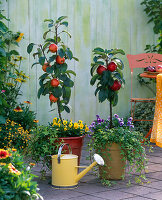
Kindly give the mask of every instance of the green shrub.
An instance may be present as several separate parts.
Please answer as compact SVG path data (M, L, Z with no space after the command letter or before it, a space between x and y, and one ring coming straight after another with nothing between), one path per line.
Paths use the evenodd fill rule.
M134 115L134 119L147 119L152 120L154 117L155 103L153 102L148 102L150 103L145 104L147 103L138 103L136 106L136 107ZM147 134L151 127L152 127L153 123L152 121L134 121L135 130L138 131L139 131L145 135Z
M11 150L11 149L6 150L4 149L0 149L0 196L0 200L32 200L39 199L39 196L42 200L43 198L36 192L37 188L37 183L33 181L33 178L37 176L31 174L31 168L33 165L33 163L29 164L31 165L24 164L24 160L22 156L16 151L16 149Z

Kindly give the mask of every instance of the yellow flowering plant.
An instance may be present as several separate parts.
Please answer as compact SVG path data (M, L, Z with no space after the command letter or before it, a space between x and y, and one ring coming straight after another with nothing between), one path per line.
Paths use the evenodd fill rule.
M33 163L29 164L25 164L22 155L15 149L0 149L0 199L4 200L7 199L16 199L27 200L44 199L36 192L37 188L37 183L32 179L37 176L31 173L31 168L33 167Z
M53 120L53 123L51 125L52 129L57 133L58 137L76 137L85 135L88 130L89 132L89 129L87 125L83 123L84 122L80 120L77 122L72 122L72 120L63 120L63 122L62 124L60 119L55 117Z
M15 148L20 150L20 151L24 150L27 146L31 136L30 135L28 131L24 129L21 125L13 121L9 120L7 120L5 124L0 125L0 148Z

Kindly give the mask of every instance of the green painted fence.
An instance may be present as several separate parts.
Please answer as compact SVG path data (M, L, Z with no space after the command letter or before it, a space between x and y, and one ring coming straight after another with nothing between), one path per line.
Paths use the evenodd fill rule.
M148 19L143 10L144 9L140 4L142 0L8 0L7 2L4 0L2 5L6 11L6 15L10 18L9 27L14 31L20 31L24 33L24 39L20 43L20 53L27 58L23 63L22 69L30 76L30 79L22 88L23 95L19 101L30 100L32 103L31 109L37 111L37 118L44 124L50 121L57 115L57 111L49 112L51 108L49 104L49 100L47 96L38 100L36 95L39 87L38 80L39 77L42 73L41 66L36 66L31 69L31 66L34 61L33 57L28 55L26 51L27 45L32 42L39 44L42 40L42 34L47 28L47 24L43 23L45 18L50 18L55 19L63 15L68 16L69 25L68 30L72 35L71 39L64 37L65 41L72 50L75 56L79 58L79 62L69 62L69 66L78 74L74 80L75 82L70 103L72 109L70 114L63 113L63 117L75 120L81 119L88 123L89 123L94 119L96 114L99 114L105 118L109 115L109 103L107 102L100 104L94 94L95 87L90 86L90 65L92 58L92 49L98 46L109 49L114 48L122 48L126 53L132 54L143 53L146 44L153 43L156 39L152 29L152 24L147 24ZM123 116L128 115L130 108L129 100L130 96L130 72L126 56L119 56L122 58L125 65L124 74L126 82L125 87L119 91L119 103L113 110L114 113L118 113ZM134 82L136 96L140 95L147 96L151 95L147 89L140 86L136 79Z

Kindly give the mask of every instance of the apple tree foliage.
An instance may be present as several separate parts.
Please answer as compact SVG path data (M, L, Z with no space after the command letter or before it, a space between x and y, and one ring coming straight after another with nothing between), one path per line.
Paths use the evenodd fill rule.
M48 23L48 30L43 34L43 38L44 42L45 43L37 45L33 43L30 43L27 48L27 52L30 54L32 52L34 45L36 48L36 52L33 53L33 57L38 60L38 61L32 64L32 67L38 64L42 66L46 63L50 66L46 68L46 72L42 74L39 78L39 83L40 87L38 91L38 97L39 99L41 95L45 96L46 95L53 94L54 97L58 98L57 103L58 113L61 120L62 122L61 112L65 110L65 111L69 113L70 111L68 104L70 100L71 93L71 89L74 85L74 83L72 79L71 80L71 75L72 75L76 76L75 72L69 69L67 64L66 61L74 59L74 60L78 61L79 60L75 57L74 57L72 52L68 46L64 44L64 43L61 38L62 34L66 34L67 36L71 38L71 34L66 30L63 29L67 27L68 27L68 22L66 20L67 16L61 16L55 21L51 19L46 19L43 21ZM49 45L54 44L58 46L57 52L53 53L52 54L49 50ZM52 87L50 83L53 78L54 80L54 78L58 79L60 83L58 87ZM63 64L59 64L56 62L56 58L58 55L62 58L65 58L65 62ZM51 107L53 103L54 102L50 102Z
M112 106L116 106L118 102L118 89L116 90L112 89L114 82L119 82L120 85L123 85L125 82L122 71L124 67L122 60L116 57L116 54L120 54L125 55L125 52L121 49L113 49L109 50L107 49L103 49L99 47L98 47L93 50L94 57L93 58L93 63L91 63L91 68L90 72L92 77L90 81L91 86L92 85L96 84L95 96L98 95L98 99L101 103L107 100L110 102L110 118L112 118ZM113 71L108 70L107 67L111 62L114 62L116 64L117 68ZM101 65L103 66L107 69L100 74L97 73L97 68Z

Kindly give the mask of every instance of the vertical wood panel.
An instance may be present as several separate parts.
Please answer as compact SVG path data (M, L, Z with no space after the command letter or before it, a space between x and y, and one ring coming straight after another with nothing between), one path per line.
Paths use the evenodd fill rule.
M39 44L42 40L42 35L44 31L48 29L47 24L43 23L45 18L50 18L55 19L62 15L67 15L69 24L68 30L72 35L71 39L66 36L62 36L64 40L72 50L74 55L79 58L79 62L71 61L68 62L70 68L76 72L77 76L73 80L75 81L75 85L72 91L72 97L70 103L73 111L69 114L63 113L63 118L67 118L75 120L81 119L89 123L94 119L96 114L99 114L105 118L109 115L109 103L107 102L100 104L94 95L95 87L90 86L90 64L92 60L92 50L98 46L109 49L114 48L120 48L125 50L126 54L129 53L135 54L144 52L145 45L148 43L153 43L156 37L153 33L152 24L147 24L148 19L140 4L142 0L88 0L38 0L8 0L8 3L3 3L3 7L9 11L9 16L11 20L10 26L12 30L24 32L25 39L20 44L20 52L28 59L24 61L23 70L30 75L30 80L22 87L23 93L23 97L19 100L29 100L33 102L32 109L37 112L37 116L41 123L46 123L52 120L53 116L57 116L57 111L49 112L50 108L48 96L42 97L38 100L36 95L39 87L39 76L42 75L42 70L40 64L31 69L31 65L35 61L32 56L27 54L26 49L27 45L31 42ZM119 56L125 63L124 75L126 82L125 88L119 91L119 104L114 108L114 112L124 115L128 114L130 107L129 101L130 93L130 72L126 56ZM149 92L139 85L136 79L134 83L137 87L135 92L137 95L141 93L149 96Z

